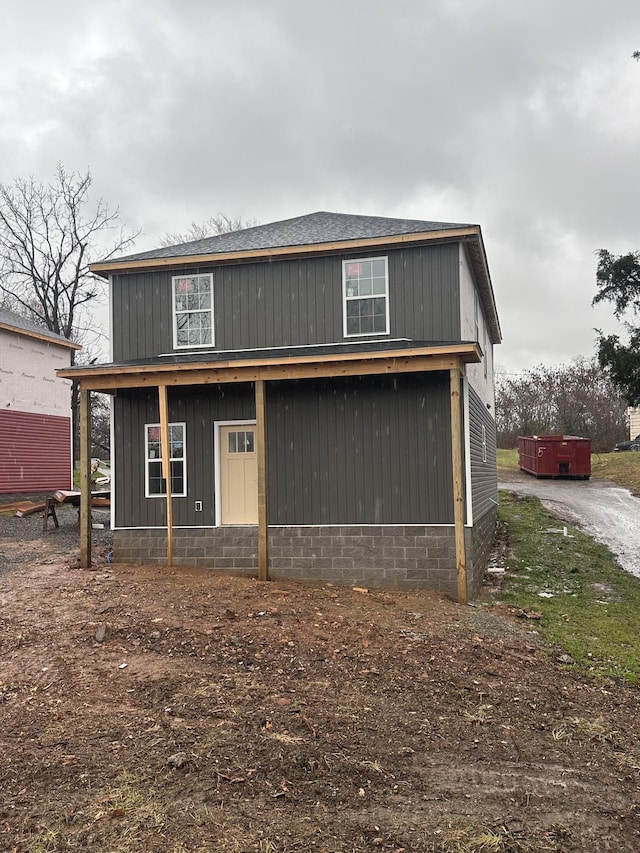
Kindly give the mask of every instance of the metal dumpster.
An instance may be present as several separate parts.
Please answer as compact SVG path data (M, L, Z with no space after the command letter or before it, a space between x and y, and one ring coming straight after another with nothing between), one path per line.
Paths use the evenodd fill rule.
M591 472L591 444L589 439L575 436L563 435L547 435L535 436L519 437L518 442L520 469L532 474L538 478L558 478L589 479Z

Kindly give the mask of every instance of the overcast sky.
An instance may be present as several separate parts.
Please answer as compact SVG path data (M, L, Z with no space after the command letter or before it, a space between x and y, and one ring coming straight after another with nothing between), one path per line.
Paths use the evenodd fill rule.
M125 222L142 230L135 250L156 247L161 236L221 212L267 222L320 210L481 224L504 337L495 360L509 371L594 353L594 326L615 329L609 308L592 309L597 249L605 247L617 253L640 248L640 65L630 57L640 46L640 3L636 0L387 0L235 0L100 0L27 0L2 4L2 69L0 73L0 182L19 176L50 180L58 160L69 170L92 170L96 192L120 211Z

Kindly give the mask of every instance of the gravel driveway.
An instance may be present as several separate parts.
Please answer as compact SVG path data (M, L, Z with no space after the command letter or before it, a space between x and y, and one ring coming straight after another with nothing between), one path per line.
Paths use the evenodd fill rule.
M635 497L627 490L607 480L539 480L530 475L519 473L507 482L500 482L499 488L509 490L521 495L531 495L540 499L543 505L562 518L576 525L610 548L616 555L621 566L633 575L640 577L640 498Z

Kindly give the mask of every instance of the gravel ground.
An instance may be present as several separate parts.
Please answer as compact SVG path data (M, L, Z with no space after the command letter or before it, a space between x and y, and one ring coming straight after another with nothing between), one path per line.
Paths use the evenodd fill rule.
M50 518L47 531L43 532L43 514L38 513L25 518L18 518L12 512L0 513L0 575L20 565L31 564L35 565L62 561L72 565L79 560L79 535L78 514L76 508L66 505L60 505L56 510L60 528L55 528ZM93 509L93 524L105 524L103 529L92 529L92 561L95 566L104 565L112 543L108 510ZM18 498L3 495L0 504L4 504Z

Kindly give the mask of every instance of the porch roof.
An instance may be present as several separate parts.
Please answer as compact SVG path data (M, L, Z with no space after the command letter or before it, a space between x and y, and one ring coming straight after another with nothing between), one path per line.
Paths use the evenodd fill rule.
M68 368L57 371L58 376L79 382L81 389L111 393L120 388L197 385L342 376L390 374L444 370L482 361L482 352L476 342L427 342L402 339L396 340L363 344L352 343L265 349L168 354L145 360Z

